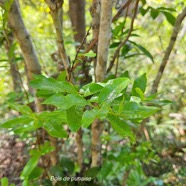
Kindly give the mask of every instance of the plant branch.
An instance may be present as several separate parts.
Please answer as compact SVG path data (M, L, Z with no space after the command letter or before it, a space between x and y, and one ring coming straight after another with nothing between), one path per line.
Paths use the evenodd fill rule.
M63 63L65 69L67 74L67 79L72 82L73 82L73 77L71 72L70 63L64 46L64 42L62 32L62 25L61 21L60 16L59 16L62 8L63 0L58 0L54 1L50 0L45 0L45 1L50 9L50 13L51 17L52 17L56 32L57 42L59 53Z
M163 75L163 73L167 64L171 53L173 49L175 43L177 39L178 34L181 27L181 24L184 19L186 16L186 7L184 7L184 8L180 14L178 15L176 20L175 23L172 33L169 43L169 44L165 52L165 54L163 58L160 66L158 70L158 72L155 79L154 79L151 91L152 94L156 93L160 82Z
M128 0L118 11L114 17L112 19L112 23L118 19L123 10L127 8L130 4L132 1L133 0ZM85 53L87 53L91 50L92 50L94 46L95 46L98 41L98 35L100 34L97 34L93 40L91 42L85 51ZM74 71L77 67L78 65L79 67L80 62L78 62L74 65L73 70Z
M78 56L82 47L85 42L87 38L90 33L91 26L90 26L87 32L80 45L77 50L76 55L73 61L72 68L71 66L71 71L72 71L76 68L76 64L75 63L78 58ZM86 53L86 52L85 51L85 53ZM79 64L79 63L78 62L78 64Z
M114 17L113 16L112 22L116 21L119 17L123 11L123 10L127 8L133 0L128 0L127 2L123 4L123 5L118 11Z
M119 56L119 53L121 49L126 43L131 35L131 34L133 30L134 21L136 16L139 2L139 0L136 0L135 9L134 7L134 12L131 23L130 29L127 36L124 41L122 41L116 50L112 59L107 70L107 73L110 72L114 64L115 59L116 61L117 56Z

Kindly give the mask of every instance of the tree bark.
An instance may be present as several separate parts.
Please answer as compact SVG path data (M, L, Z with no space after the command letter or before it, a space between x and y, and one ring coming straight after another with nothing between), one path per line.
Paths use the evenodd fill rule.
M186 16L186 7L184 7L184 8L180 14L178 16L175 22L175 23L172 33L169 43L169 44L165 52L165 54L163 58L160 66L158 70L158 72L153 82L152 88L151 91L152 94L157 92L158 87L160 82L163 75L163 73L167 64L171 53L175 43L177 39L178 34L181 27L181 24L183 20Z
M57 1L49 0L45 0L50 10L51 17L52 17L56 33L57 41L58 48L60 56L62 61L67 74L67 77L69 81L73 82L73 76L70 67L70 62L65 50L63 37L62 32L62 28L61 17L60 19L61 12L63 1L64 0L55 0Z
M96 68L96 81L99 82L103 81L106 75L106 69L108 54L109 45L111 36L111 31L112 13L112 0L102 0L101 3L101 16L99 32L98 43L97 59Z
M69 0L69 13L73 30L74 34L74 40L80 44L80 46L76 46L77 51L84 48L82 41L85 43L83 40L86 34L85 19L85 0ZM81 171L83 167L83 143L82 138L83 132L81 128L77 131L76 136L77 154L77 158L80 169ZM86 61L84 59L83 62L81 66L81 72L78 72L82 74L83 74L83 78L81 78L80 83L81 84L85 82L87 82L87 80L89 69L86 65Z
M40 74L41 72L41 68L33 45L29 34L24 24L19 7L18 2L16 1L14 1L11 7L8 18L8 22L9 26L12 30L18 42L23 53L23 54L26 64L28 70L29 78L32 79L32 74Z
M106 69L108 54L109 46L111 35L112 12L112 0L101 0L101 14L99 31L98 42L97 59L95 73L96 74L95 78L97 82L100 82L104 80L106 75ZM92 131L92 160L91 167L101 166L101 141L100 137L102 133L103 129L103 122L98 119L96 119L93 123L91 127ZM96 33L99 30L95 30ZM93 36L96 37L96 35Z
M81 42L85 36L85 0L69 0L69 13L72 25L72 26L74 33L74 38L75 42L77 42L81 43Z

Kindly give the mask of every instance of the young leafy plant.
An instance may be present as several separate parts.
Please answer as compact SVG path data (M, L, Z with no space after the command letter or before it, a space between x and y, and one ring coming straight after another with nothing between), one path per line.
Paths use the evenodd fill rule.
M139 123L144 119L152 115L160 109L158 107L145 105L147 99L145 95L145 91L147 83L146 74L143 74L132 83L127 72L125 72L120 77L101 83L91 83L84 86L79 89L64 79L58 79L48 78L44 76L37 75L34 80L29 84L33 87L37 89L37 95L45 99L42 104L54 107L51 111L45 111L38 113L33 112L28 106L15 103L9 103L10 107L20 113L19 117L8 120L0 125L1 128L7 128L12 130L17 134L24 135L22 134L33 132L41 128L45 129L49 135L58 138L66 138L68 134L67 130L65 130L64 125L67 125L71 132L75 132L79 130L79 127L88 128L95 119L99 119L110 124L114 131L124 138L129 136L131 142L135 142L135 137L132 127ZM40 167L36 167L41 157L55 149L47 143L42 145L37 149L31 150L30 155L30 159L27 163L22 172L21 177L24 181L24 185L28 185L29 181L38 177L44 172Z

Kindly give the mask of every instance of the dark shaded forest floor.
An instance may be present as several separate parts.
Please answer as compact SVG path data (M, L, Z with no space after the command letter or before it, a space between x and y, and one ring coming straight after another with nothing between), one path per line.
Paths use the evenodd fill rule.
M26 156L24 151L25 149L25 145L24 143L19 141L16 137L5 133L1 133L0 136L0 178L5 177L7 177L8 178L10 183L13 183L18 186L19 184L20 186L20 181L19 177L22 170L27 160L27 156Z

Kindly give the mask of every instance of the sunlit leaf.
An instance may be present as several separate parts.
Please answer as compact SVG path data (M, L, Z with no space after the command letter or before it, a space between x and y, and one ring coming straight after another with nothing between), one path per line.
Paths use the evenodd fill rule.
M40 156L38 155L34 155L36 156L32 156L27 163L24 168L22 172L20 177L22 178L20 179L25 179L29 177L29 176L35 168L37 165L40 158Z
M135 80L132 87L131 95L134 96L138 96L139 98L139 93L138 95L139 89L137 93L136 87L137 88L140 89L144 94L147 85L147 81L146 74L144 74L142 75L136 79Z
M126 88L130 81L129 79L124 77L124 78L121 77L116 79L110 80L108 81L106 86L102 89L98 97L98 101L100 105L101 104L106 101L109 102L111 102L121 94L122 90L124 90Z

